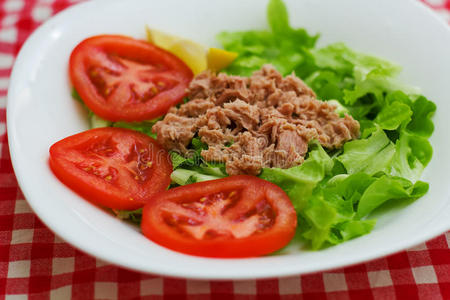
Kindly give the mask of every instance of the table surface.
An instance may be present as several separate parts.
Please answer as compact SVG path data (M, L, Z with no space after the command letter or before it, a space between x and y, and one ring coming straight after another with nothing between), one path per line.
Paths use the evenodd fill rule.
M406 251L355 266L325 272L287 278L278 278L263 280L231 281L205 281L168 278L138 273L111 265L80 252L57 237L34 215L21 192L13 172L7 143L6 122L6 98L9 79L14 59L23 43L32 31L48 18L80 0L0 0L0 299L183 299L372 299L450 299L450 232ZM450 22L450 0L425 0L437 13Z

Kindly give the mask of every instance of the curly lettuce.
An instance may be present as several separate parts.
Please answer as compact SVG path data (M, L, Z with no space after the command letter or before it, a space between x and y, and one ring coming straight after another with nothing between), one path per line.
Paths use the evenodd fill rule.
M398 82L397 75L402 71L399 66L386 60L354 51L341 43L332 44L320 49L314 47L318 36L309 34L303 29L295 29L290 26L286 8L282 0L269 0L267 15L270 30L258 31L224 32L218 35L218 39L226 50L239 53L238 57L225 71L229 73L246 76L257 70L264 64L271 63L284 75L294 72L312 88L320 99L338 104L340 116L348 113L361 123L361 139L348 142L337 152L332 155L315 142L310 145L307 160L301 165L288 169L264 168L259 177L279 185L288 195L298 213L300 237L314 249L335 245L370 232L377 221L370 217L372 212L388 203L413 201L428 192L428 184L419 180L422 172L432 158L432 147L428 140L434 129L432 118L437 106L420 93L417 89Z

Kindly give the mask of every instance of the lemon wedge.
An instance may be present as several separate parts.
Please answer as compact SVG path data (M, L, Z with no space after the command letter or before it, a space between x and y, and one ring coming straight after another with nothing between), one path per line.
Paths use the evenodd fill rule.
M172 35L156 30L147 27L147 37L148 41L154 44L159 47L164 49L172 53L185 62L195 75L207 69L206 48L198 43Z
M149 27L146 27L146 31L147 37L148 42L152 43L162 48L167 50L177 39L180 39L178 37L171 35L165 33L154 29L150 29Z
M229 65L234 61L238 55L238 54L234 52L230 52L222 49L216 48L210 48L207 54L207 62L208 68L216 72L221 70L225 68Z
M193 72L196 75L207 69L210 69L216 72L228 66L239 54L216 48L210 48L208 49L204 46L193 41L189 40L173 35L157 30L146 27L147 36L147 40L151 43L170 52L180 58Z

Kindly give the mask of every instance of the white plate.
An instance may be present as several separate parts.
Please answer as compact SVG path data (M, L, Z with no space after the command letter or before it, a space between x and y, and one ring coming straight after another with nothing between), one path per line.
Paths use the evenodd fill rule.
M150 242L134 228L121 222L79 197L54 177L47 164L49 146L63 138L88 128L86 115L77 103L71 99L67 68L69 55L74 46L86 37L103 33L118 33L144 39L146 25L189 38L208 45L218 45L213 36L222 30L242 30L266 28L266 1L216 0L114 1L106 0L83 3L67 10L47 22L33 34L22 49L14 67L8 97L7 116L10 147L15 172L27 200L40 219L58 235L76 247L99 258L130 269L173 276L210 279L239 279L284 276L328 269L361 262L389 254L415 245L450 229L449 170L450 149L449 128L450 32L448 27L417 1L305 0L287 1L292 23L322 34L320 45L341 40L352 48L392 60L404 66L401 80L421 87L424 94L437 103L438 109L434 119L436 128L431 140L434 148L434 156L422 179L430 183L430 190L427 195L404 209L389 213L380 218L372 233L337 246L318 252L299 251L294 254L247 259L210 259L188 256L168 250Z

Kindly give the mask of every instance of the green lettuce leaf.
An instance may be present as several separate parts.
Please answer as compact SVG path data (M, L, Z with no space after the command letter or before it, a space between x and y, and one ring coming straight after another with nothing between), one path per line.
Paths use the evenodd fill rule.
M81 98L81 97L75 88L72 88L71 93L72 98L77 101L83 104L84 104L84 102Z
M392 163L392 174L398 176L405 178L413 182L417 181L420 177L424 169L430 161L432 156L433 150L431 145L427 139L423 137L403 131L396 143L396 151Z
M311 243L311 248L314 250L320 249L327 240L329 240L331 228L336 223L337 215L336 209L331 204L324 200L323 192L318 192L311 195L305 208L301 213L299 220L299 224L306 223L308 224L308 228L306 231L304 225L303 229L304 231L301 235L303 238Z
M370 220L352 220L343 222L335 225L332 231L328 240L332 244L336 244L341 243L354 238L367 234L371 232L377 221L371 218Z
M216 176L205 174L201 172L193 170L186 169L180 168L176 168L171 174L171 178L172 182L177 184L180 185L184 185L199 182L218 179L225 177L226 176Z
M391 163L395 153L395 145L390 140L382 129L379 128L366 139L355 140L347 143L344 146L344 153L337 158L344 166L349 174L355 174L353 173L363 172L371 175L380 172L390 173Z
M280 0L270 0L267 9L267 15L270 27L270 31L256 31L256 30L236 32L223 32L217 35L217 38L225 50L237 52L239 55L225 71L232 74L245 76L249 76L255 71L261 68L263 64L271 63L284 75L290 73L307 61L307 55L305 49L313 47L318 37L309 35L304 29L293 29L289 24L288 14L284 3Z
M299 224L303 224L301 228L301 237L309 243L312 249L318 249L344 242L348 240L368 233L372 230L377 220L372 219L361 219L369 215L377 208L389 201L398 201L407 199L411 201L424 195L428 189L428 184L419 181L414 184L405 179L386 175L379 177L369 175L365 173L356 173L350 176L342 177L338 180L324 180L307 199L304 208L298 211L299 217Z
M375 224L375 220L359 220L355 218L357 205L363 193L376 179L365 173L358 173L351 175L337 175L338 180L326 179L320 183L311 195L307 198L305 206L302 210L298 210L299 218L299 224L303 224L301 227L301 237L309 243L312 249L316 250L331 245L341 243L349 239L368 233L372 229Z
M408 124L407 128L409 131L426 138L430 137L434 130L434 125L431 119L434 114L436 110L436 105L423 96L418 97L412 104L412 109L413 113L411 122Z
M313 89L316 93L318 98L326 100L335 99L342 100L344 93L344 89L352 87L352 79L344 80L345 76L336 73L330 70L324 69L326 70L318 70L309 75L305 80L306 84ZM300 72L296 71L297 75Z
M364 173L358 173L348 176L338 175L341 179L325 181L315 190L313 195L308 200L304 212L299 212L302 217L301 219L309 225L307 230L302 234L303 238L310 242L312 249L319 249L325 246L337 244L356 237L369 233L375 224L375 220L359 220L355 218L356 214L356 209L361 198L367 188L378 179Z
M115 122L111 125L114 127L125 128L135 130L144 134L148 135L153 138L156 139L156 133L152 133L152 126L158 121L162 118L158 118L153 120L141 122L122 122L124 121Z
M112 126L113 122L106 120L98 116L91 111L89 111L89 116L90 128L96 128L107 127Z
M387 130L395 130L399 128L403 124L407 124L411 119L412 111L408 105L398 101L391 104L385 105L381 110L374 120L374 122L378 124L382 129Z
M336 43L317 50L311 50L317 66L321 69L328 69L339 74L351 76L355 77L356 81L361 82L371 75L390 76L394 76L400 72L400 67L392 63L382 59L353 51L342 43Z
M418 182L414 185L409 181L403 178L384 175L371 184L366 190L359 201L356 216L357 220L367 215L387 201L391 200L400 199L417 198L425 194L428 189L428 184L422 182Z
M112 122L101 118L95 114L87 107L79 94L75 88L73 87L71 91L71 95L73 99L82 104L82 105L87 112L88 114L89 124L91 129L93 128L108 127L110 126L114 123Z
M313 143L310 147L311 150L307 159L301 165L287 169L273 168L264 168L259 176L261 178L271 182L279 186L287 193L296 209L300 210L304 207L306 199L310 196L317 185L329 173L330 173L333 166L333 161L320 145L319 143Z
M318 49L308 49L314 63L313 72L306 77L305 82L317 92L318 97L325 100L336 99L346 106L352 116L359 121L372 120L383 129L392 131L397 130L396 136L409 123L410 130L424 128L422 134L426 135L430 131L430 118L434 111L432 102L428 103L422 99L414 102L409 95L417 94L418 90L400 83L396 77L400 71L400 67L388 61L353 51L340 42ZM426 124L418 124L417 121L422 121ZM413 115L420 116L420 119Z
M268 2L267 11L267 17L269 25L273 33L283 35L287 33L291 30L289 23L289 18L288 13L286 7L283 2L284 1L278 0L272 0Z
M144 209L140 208L139 209L131 211L125 210L112 210L116 217L122 220L128 221L134 224L138 225L141 223L142 217L142 212L143 210Z
M172 163L172 165L174 170L187 163L188 159L177 153L177 152L172 151L170 152L169 153Z

